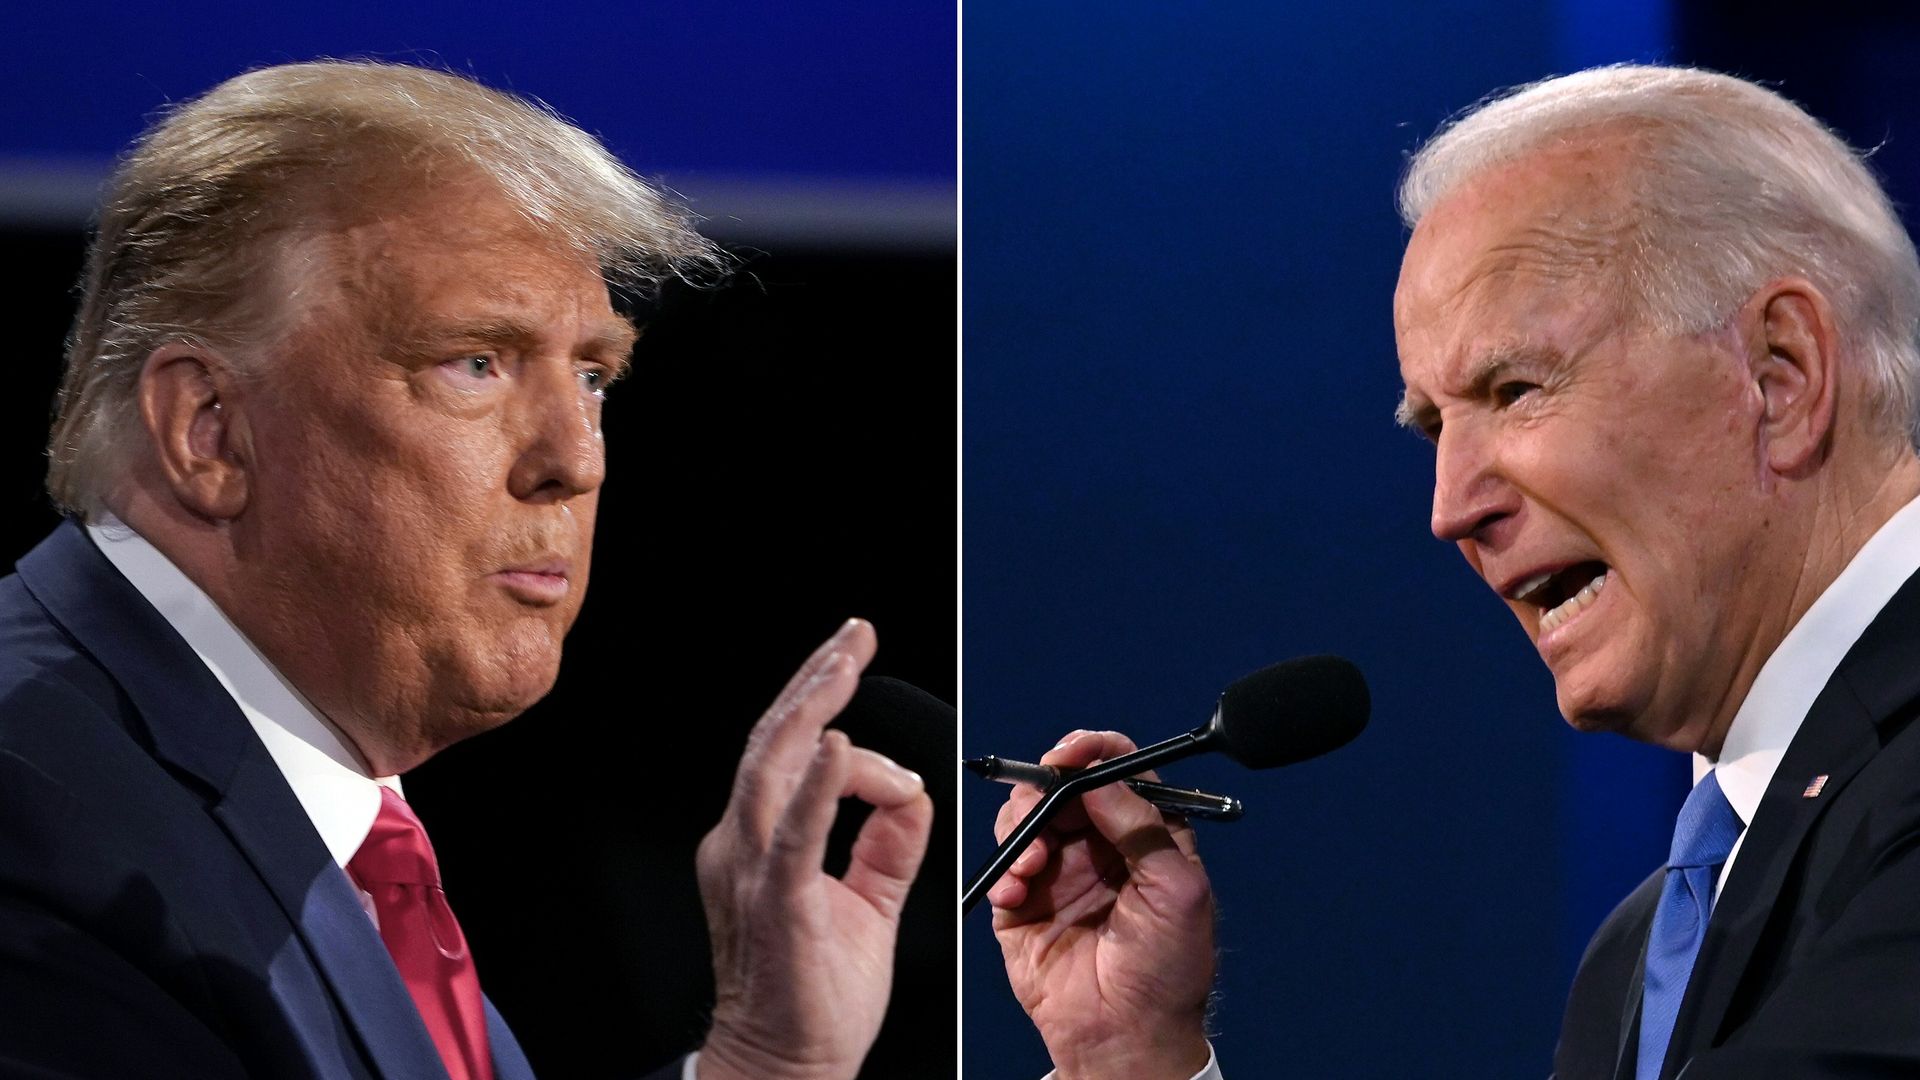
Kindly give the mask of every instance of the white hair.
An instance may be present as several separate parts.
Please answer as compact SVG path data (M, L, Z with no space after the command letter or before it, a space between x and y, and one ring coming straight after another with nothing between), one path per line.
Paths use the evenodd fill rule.
M1409 227L1475 175L1536 152L1618 134L1633 139L1630 172L1618 179L1627 202L1628 235L1614 253L1619 286L1631 311L1653 328L1666 333L1702 333L1720 326L1762 285L1779 276L1802 275L1828 295L1837 315L1843 353L1859 359L1873 421L1920 444L1920 261L1887 196L1858 153L1798 106L1769 89L1732 76L1687 68L1619 64L1537 82L1493 96L1450 122L1414 154L1398 194L1401 216Z
M67 513L94 517L143 442L137 407L138 376L148 354L171 340L197 342L229 350L240 364L265 348L288 319L287 297L270 295L275 260L311 230L340 224L328 215L468 176L482 176L536 226L598 261L612 286L644 293L668 277L709 278L724 272L726 257L693 230L692 217L632 173L595 140L545 107L448 72L393 63L326 61L267 67L239 76L166 113L121 159L109 187L83 273L81 306L68 340L65 372L49 447L48 492Z

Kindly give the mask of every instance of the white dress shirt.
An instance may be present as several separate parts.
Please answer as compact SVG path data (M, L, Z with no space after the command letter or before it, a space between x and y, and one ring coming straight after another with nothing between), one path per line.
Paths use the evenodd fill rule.
M1190 1080L1222 1080L1222 1075L1220 1071L1210 1043L1209 1044L1209 1059L1204 1069L1200 1072L1195 1074ZM1055 1080L1056 1073L1050 1072L1041 1080Z
M1837 669L1844 656L1905 581L1920 570L1920 499L1903 507L1876 532L1792 628L1762 666L1730 726L1717 761L1695 754L1695 783L1715 769L1722 792L1744 825L1749 825L1784 754L1813 703ZM1744 842L1744 828L1717 877L1716 892L1723 886Z
M108 516L86 527L91 540L107 559L188 644L235 701L269 753L337 864L344 869L370 832L381 807L383 786L403 794L398 776L375 777L342 734L303 697L195 583L154 546L123 523ZM685 1059L681 1080L696 1080L697 1052ZM361 892L362 905L373 915L371 899Z
M155 547L129 527L109 517L87 526L88 535L106 558L184 639L235 701L286 780L337 864L344 868L369 834L381 805L381 787L402 790L398 776L374 777L343 735L313 707L219 609L207 595Z

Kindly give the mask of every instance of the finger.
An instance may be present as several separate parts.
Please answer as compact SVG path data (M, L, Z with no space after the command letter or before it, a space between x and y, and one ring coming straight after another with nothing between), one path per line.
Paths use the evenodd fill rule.
M1043 792L1023 786L1015 787L997 814L995 826L996 843L1004 843L1044 796ZM1090 826L1076 800L1071 800L1060 810L1042 833L1043 838L1049 833L1068 834L1083 831Z
M1008 873L1023 877L1031 877L1043 870L1052 857L1052 848L1044 832L1033 840L1008 868Z
M752 731L736 774L731 809L742 816L756 841L764 841L807 767L823 728L849 701L858 687L858 673L871 658L876 643L871 626L861 620L851 620L808 659Z
M1044 795L1036 789L1020 785L1010 789L1008 797L998 812L995 824L996 843L1002 843L1040 800Z
M925 791L924 780L917 774L899 765L882 754L860 747L850 747L849 773L841 795L856 797L876 807L890 807L903 804Z
M849 659L855 675L871 661L878 642L871 625L860 619L849 619L834 635L818 646L796 672L750 734L747 755L809 754L821 728L838 710L839 705L821 715L817 705L825 685L839 681Z
M1093 827L1122 855L1133 883L1144 889L1187 885L1199 872L1197 864L1175 840L1164 815L1154 806L1124 786L1112 785L1085 793L1081 799Z
M991 907L996 908L995 919L996 927L1001 923L1001 912L1018 908L1025 903L1029 893L1028 883L1022 878L1010 874L1002 877L988 892L986 897Z
M1000 880L988 891L987 898L995 907L1013 907L1024 903L1031 889L1024 879L1036 877L1052 864L1059 850L1058 843L1092 827L1081 803L1077 798L1063 807L1050 823L1013 862ZM1041 758L1041 763L1077 769L1135 750L1133 742L1120 733L1077 730L1069 733ZM996 816L996 841L1003 843L1045 794L1027 786L1016 786Z
M1003 842L1046 794L1042 790L1022 784L1013 786L996 817L995 830L996 842ZM1043 764L1082 767L1089 759L1084 756L1088 747L1105 747L1104 741L1093 738L1097 733L1079 730L1069 733L1051 750L1040 759ZM1050 825L1051 829L1069 832L1085 829L1088 825L1076 804L1070 804L1061 810Z
M774 827L768 849L768 873L778 892L788 895L820 872L827 841L838 807L838 800L850 770L850 743L842 731L826 731L790 800Z
M933 822L933 804L922 790L901 803L876 808L863 825L855 841L843 883L888 919L897 919L926 852Z
M1045 763L1049 763L1049 757L1069 744L1084 736L1094 734L1086 729L1075 729L1061 737L1058 741L1040 760Z
M1037 803L1042 795L1036 789L1020 786L1014 788L998 813L995 826L996 843L1004 843L1006 839ZM1047 830L1043 830L1005 871L1008 875L1031 876L1039 872L1051 857L1051 849L1047 836Z
M1183 815L1173 815L1163 814L1167 822L1169 832L1181 852L1191 860L1197 860L1197 835L1191 824L1190 819Z
M843 646L856 646L856 639L864 637L869 659L874 647L874 635L871 625L859 618L850 618L810 654L789 680L775 700L774 708L803 687L834 653L852 650Z
M856 837L842 882L887 918L897 917L924 856L931 829L933 809L921 777L874 751L856 747L850 750L848 772L840 794L858 798L876 807Z
M1080 731L1071 734L1041 758L1041 763L1064 768L1085 768L1102 761L1112 760L1138 749L1131 739L1121 733L1110 731ZM1144 779L1157 780L1157 775L1150 770L1139 775Z
M1065 767L1089 767L1134 751L1136 747L1130 738L1118 732L1106 731L1083 731L1075 733L1050 752L1049 757L1058 754L1064 761L1042 760L1048 764L1061 764ZM1169 834L1180 851L1191 860L1198 860L1194 832L1188 819L1181 815L1163 813ZM1159 781L1157 771L1149 770L1137 775L1142 780ZM1084 823L1066 821L1067 815L1062 813L1062 827L1074 826L1087 827ZM1079 806L1080 813L1085 814L1085 802Z

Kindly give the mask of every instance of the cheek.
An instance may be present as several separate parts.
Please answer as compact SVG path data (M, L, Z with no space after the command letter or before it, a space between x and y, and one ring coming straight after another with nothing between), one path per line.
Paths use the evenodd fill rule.
M493 462L463 440L423 432L413 439L313 440L300 467L268 478L263 498L273 503L286 550L303 552L305 560L342 590L375 595L393 609L426 605L421 598L459 587L458 577L470 557L485 550L491 529L487 518Z
M568 501L576 533L575 540L580 581L583 587L591 565L593 542L597 521L598 489Z

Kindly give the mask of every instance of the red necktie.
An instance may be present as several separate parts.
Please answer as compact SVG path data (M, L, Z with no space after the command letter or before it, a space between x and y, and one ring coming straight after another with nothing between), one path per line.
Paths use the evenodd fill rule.
M397 792L382 786L382 806L369 834L346 868L353 879L371 897L381 936L453 1080L494 1080L479 981L463 935L446 900L433 851L421 823Z

